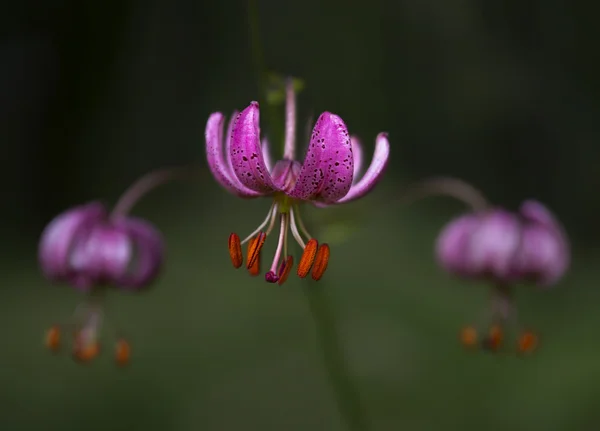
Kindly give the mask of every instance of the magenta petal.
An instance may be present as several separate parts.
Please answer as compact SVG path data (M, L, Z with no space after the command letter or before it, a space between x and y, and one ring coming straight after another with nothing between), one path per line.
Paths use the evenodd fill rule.
M522 228L520 220L514 214L501 210L494 210L482 218L478 227L471 236L468 262L471 270L482 275L488 275L500 281L511 281L516 277L514 263L517 258L521 242L521 234Z
M268 139L265 137L262 141L262 149L263 159L265 163L267 170L271 173L273 169L273 163L270 152L270 148Z
M133 247L127 233L107 222L94 226L88 234L79 238L73 249L69 260L71 269L75 273L100 282L111 282L127 273L133 254Z
M520 213L525 220L522 245L518 263L518 268L524 277L531 279L543 286L548 286L557 282L567 270L570 264L570 245L567 235L557 219L544 205L536 201L530 200L521 204Z
M115 225L121 228L129 237L133 245L135 254L127 272L115 280L115 285L127 288L138 288L147 287L157 276L161 270L164 259L164 245L162 236L158 230L151 224L141 219L135 218L127 218L115 221Z
M550 211L541 203L537 201L533 200L527 200L522 203L519 212L525 219L539 224L547 227L554 228L558 226L558 221Z
M469 252L471 235L479 225L480 220L476 215L469 214L457 218L448 223L443 229L439 235L436 244L435 250L438 263L448 272L463 277L475 277L478 275L469 265Z
M230 152L234 173L243 185L253 191L264 194L277 190L276 186L273 183L271 177L264 160L260 140L259 115L259 106L257 102L253 102L237 116L234 123L232 133Z
M89 204L76 207L61 214L52 220L42 233L39 245L39 261L44 275L50 279L57 280L62 280L69 276L70 271L69 258L75 242L80 236L94 225L106 217L106 211L103 205L97 202L94 202Z
M205 134L206 142L206 151L209 168L214 177L220 185L233 194L238 196L247 198L260 196L260 194L243 186L233 174L230 167L231 161L223 159L223 134L224 118L222 114L217 112L212 114L207 122Z
M353 156L354 165L353 174L353 185L358 181L360 176L362 173L362 168L364 156L363 152L363 148L360 139L356 136L351 136L351 141Z
M542 286L549 286L554 284L564 275L568 268L570 263L570 255L569 248L561 234L555 230L546 228L540 225L530 225L523 228L523 241L517 264L517 269L520 275L526 279L534 281Z
M382 177L388 164L390 148L389 142L387 138L387 133L380 133L377 137L373 158L369 167L362 178L351 187L349 191L338 203L346 203L361 198L372 190Z
M292 198L304 200L316 200L327 204L337 202L349 192L352 183L354 163L351 143L347 127L339 116L325 111L318 119L314 127L306 156L295 186L289 193Z

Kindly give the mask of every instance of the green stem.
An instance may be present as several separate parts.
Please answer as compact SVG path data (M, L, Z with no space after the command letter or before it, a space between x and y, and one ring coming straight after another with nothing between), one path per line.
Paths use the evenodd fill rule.
M279 142L284 143L284 128L281 120L279 120L277 107L267 103L268 88L269 80L268 71L265 60L260 35L259 12L258 4L257 0L248 0L248 17L252 57L253 57L256 78L258 83L259 97L259 102L261 109L265 112L266 122L270 130L270 138L274 139L273 144Z
M368 430L367 420L360 399L359 394L352 382L339 337L332 306L324 290L323 282L320 280L318 288L312 283L308 282L303 290L307 300L310 312L315 324L317 337L325 368L331 385L334 391L335 397L340 414L351 431L363 431ZM261 107L266 110L267 123L270 128L271 138L278 139L284 144L284 132L283 115L278 115L277 107L267 102L269 80L260 39L259 14L257 0L248 0L248 16L251 44L256 75L259 90Z
M368 430L367 418L360 397L359 392L352 382L351 374L343 351L343 347L340 341L336 321L330 300L321 280L318 287L308 281L303 289L306 297L311 315L315 323L319 347L321 351L323 362L331 385L334 391L336 401L339 411L349 430L356 431L363 431Z

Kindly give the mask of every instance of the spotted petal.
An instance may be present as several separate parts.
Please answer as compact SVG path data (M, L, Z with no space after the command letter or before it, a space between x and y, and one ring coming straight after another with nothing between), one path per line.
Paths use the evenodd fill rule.
M249 189L240 183L233 173L231 167L231 160L223 158L223 138L224 116L218 112L211 115L207 123L205 132L206 144L206 151L209 168L217 182L231 193L238 196L248 198L260 196L262 194Z
M96 223L100 221L106 217L106 212L104 206L98 202L94 202L89 204L76 207L61 214L51 221L42 234L39 245L39 260L41 268L45 276L52 280L62 280L69 276L71 271L69 258L76 240L87 231Z
M328 204L336 202L346 195L350 189L353 178L354 163L349 134L346 126L340 116L327 112L323 112L315 124L306 156L295 186L289 193L292 198L304 200L312 200Z
M230 152L234 173L242 184L249 189L262 194L269 193L278 189L273 182L264 160L260 140L259 115L259 106L257 102L253 102L237 116L234 123L232 132Z
M146 287L156 278L160 271L164 260L164 245L162 236L158 230L151 224L141 219L129 217L115 221L115 225L124 230L127 234L133 246L134 254L133 258L129 264L128 271L115 280L115 285L126 288L137 288Z

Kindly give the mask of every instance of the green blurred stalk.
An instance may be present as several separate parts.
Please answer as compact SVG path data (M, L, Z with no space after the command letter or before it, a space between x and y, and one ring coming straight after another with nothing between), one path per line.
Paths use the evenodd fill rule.
M349 429L355 431L364 431L369 429L365 412L361 402L359 392L352 382L351 374L344 353L330 299L326 291L326 287L320 279L318 287L306 279L303 288L308 304L311 315L315 323L318 344L321 352L323 362L331 385L335 393L336 402L340 413Z
M358 391L353 384L340 340L332 305L326 293L326 284L321 281L316 285L306 278L303 289L316 330L317 339L325 369L334 392L337 405L340 413L349 430L354 431L363 431L368 430L367 420L360 399ZM250 31L251 45L256 75L260 94L262 98L259 102L266 111L267 122L270 128L272 137L284 143L284 132L283 115L278 115L277 105L266 103L267 99L269 80L260 39L259 13L257 0L248 0L248 18Z
M266 66L260 35L259 12L257 0L248 0L248 17L252 56L254 64L256 78L258 83L259 97L259 102L261 109L265 114L266 123L269 128L269 137L272 142L284 142L284 133L283 116L278 116L277 106L267 103L267 99L269 80L268 70Z

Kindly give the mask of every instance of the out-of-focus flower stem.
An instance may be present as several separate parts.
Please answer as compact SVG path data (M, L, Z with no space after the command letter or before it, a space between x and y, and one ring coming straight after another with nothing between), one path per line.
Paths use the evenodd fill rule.
M364 431L369 429L367 420L359 392L352 381L351 374L343 350L331 302L322 280L318 281L318 287L308 279L304 280L305 285L303 290L305 294L311 315L315 324L317 339L326 371L333 390L339 411L349 430L356 431Z
M259 102L266 115L266 123L269 127L268 136L272 142L284 142L284 131L283 122L278 120L278 114L277 107L271 104L267 103L267 99L269 80L268 71L265 60L261 42L258 0L248 0L248 18L250 37L251 49L260 98Z
M317 340L327 374L332 387L339 411L349 430L354 431L364 431L368 430L367 422L359 394L352 381L339 336L333 309L324 284L322 280L317 283L311 282L308 278L302 281L306 284L303 289L315 327ZM268 73L265 62L260 38L259 15L257 0L248 0L248 18L252 52L258 86L262 100L258 100L265 109L272 142L284 142L284 132L283 115L278 115L277 105L267 103L268 81Z

